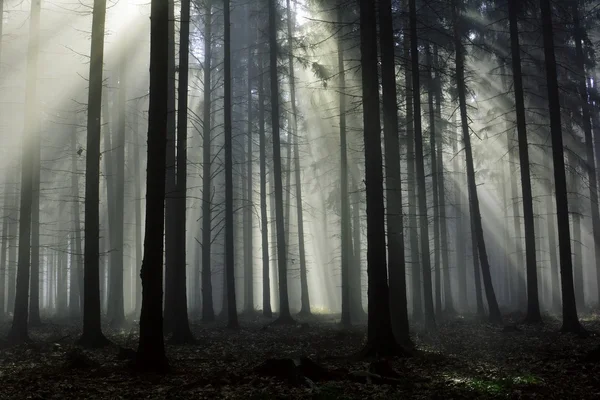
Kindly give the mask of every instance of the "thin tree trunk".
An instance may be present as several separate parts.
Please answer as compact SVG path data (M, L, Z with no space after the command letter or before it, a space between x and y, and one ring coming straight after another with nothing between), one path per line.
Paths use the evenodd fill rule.
M136 359L137 369L161 372L168 370L168 362L165 353L163 331L163 262L164 250L163 239L165 220L166 156L168 120L169 62L169 24L168 5L166 1L151 0L150 71L150 87L148 131L148 150L146 188L146 213L144 255L141 269L142 289L142 304L140 320L140 336Z
M101 347L110 343L103 334L101 328L101 314L99 268L100 259L99 248L99 195L100 153L101 119L102 97L102 74L103 64L106 4L106 0L94 0L92 27L92 37L89 80L87 127L86 162L85 196L84 265L83 332L78 344L88 347Z
M539 302L537 268L535 235L534 218L530 169L527 135L527 130L522 76L518 24L518 8L519 4L517 0L508 0L513 78L516 111L521 179L521 184L523 195L523 210L525 231L527 286L527 311L526 322L535 323L541 322L541 316Z
M234 245L234 221L233 198L233 145L232 141L231 98L232 91L231 84L231 40L230 17L230 4L229 0L224 0L224 7L224 108L225 163L225 185L226 189L225 208L225 264L227 291L227 306L228 328L238 328L236 302L234 267L235 260Z
M404 248L404 235L400 159L400 147L398 127L398 121L394 42L392 3L391 0L379 0L379 23L380 27L381 67L383 94L383 125L385 156L385 174L387 194L386 199L387 221L387 250L389 269L390 307L392 326L398 343L410 344L409 326L407 306L405 253Z
M280 315L278 321L284 323L288 323L293 321L290 313L288 293L287 272L287 262L283 202L283 192L281 166L280 124L279 105L279 86L277 72L277 58L278 54L277 39L277 5L275 0L268 0L269 12L269 36L270 58L271 111L272 119L273 161L275 196L275 205L277 236L277 255L279 282L279 298L280 304L279 311Z
M205 5L204 58L204 97L203 124L203 159L202 163L203 167L202 216L202 320L206 322L213 321L215 318L213 301L211 263L212 219L212 195L211 162L211 77L212 45L212 0L206 0Z
M265 51L265 45L260 45L258 53L258 97L259 107L258 111L259 127L259 141L260 183L260 202L261 224L262 271L263 309L263 315L268 318L272 318L271 297L269 246L268 234L269 230L269 223L267 213L267 177L266 160L265 113L264 82L263 74L265 73L263 55Z
M433 230L434 248L435 296L435 312L439 315L442 311L442 307L441 292L442 288L440 264L440 238L439 234L440 230L439 211L439 193L438 170L436 148L436 117L434 107L434 100L433 61L430 46L426 45L426 57L428 90L428 100L429 122L431 166L433 197L433 222L434 226Z
M343 35L345 34L344 23L344 10L340 3L337 10L337 21L340 26L337 36L339 93L339 113L340 135L340 189L341 211L341 324L343 326L351 326L350 283L350 267L351 259L350 248L352 244L351 235L348 184L347 136L346 127L346 85L344 61L344 50Z
M551 4L549 0L540 0L542 22L547 83L552 145L557 216L561 274L562 298L563 324L561 330L565 332L579 332L583 329L578 320L573 281L573 268L571 256L571 244L568 213L569 214L565 171L560 102L553 32Z
M501 322L501 316L492 284L489 262L486 247L481 217L475 177L474 163L471 146L467 113L466 94L464 71L464 51L461 40L461 35L460 22L458 16L459 10L457 9L456 0L454 0L453 8L454 32L454 37L456 52L456 78L460 108L463 139L465 149L468 189L470 196L472 222L474 229L474 233L477 239L477 250L481 265L481 269L489 310L489 316L491 321L496 322Z
M431 274L429 235L429 230L427 212L427 204L424 165L424 158L421 115L421 108L418 46L416 4L416 0L410 0L410 28L411 46L412 74L414 131L416 166L416 173L420 222L420 247L422 259L422 273L424 289L424 299L426 324L431 328L435 327L435 323Z
M177 128L176 191L175 200L177 204L175 211L177 224L173 233L175 237L175 249L173 270L174 286L173 300L174 302L172 332L171 342L177 344L195 342L190 329L188 316L186 262L186 217L187 183L187 161L188 107L189 58L190 0L181 0L180 27L179 71L178 96L178 109Z
M421 320L423 317L422 288L419 244L417 228L417 213L416 206L417 202L415 186L415 162L414 143L413 84L411 64L406 60L405 71L406 118L407 134L406 138L407 146L407 172L409 227L408 226L410 241L410 255L412 276L413 320ZM409 39L410 31L405 31L403 43L404 55L405 60L411 59L411 43ZM404 8L406 8L406 0L404 0ZM410 25L409 20L406 25Z

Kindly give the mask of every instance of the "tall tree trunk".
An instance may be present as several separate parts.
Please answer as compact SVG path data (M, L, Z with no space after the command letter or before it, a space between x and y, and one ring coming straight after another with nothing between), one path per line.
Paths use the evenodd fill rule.
M434 99L433 62L430 45L426 45L425 49L426 53L427 76L428 90L429 131L430 135L430 144L431 166L433 197L433 222L434 226L433 230L434 248L435 296L435 311L437 315L441 314L442 310L441 289L442 291L441 279L440 260L440 238L439 234L440 230L439 209L439 193L438 170L436 148L436 117L434 107Z
M439 194L440 242L442 263L443 279L444 311L448 314L454 314L454 309L450 273L447 226L446 215L445 183L442 146L443 144L442 135L443 131L438 129L436 136L437 156L437 168L436 173L439 186ZM434 81L434 85L436 108L435 112L438 127L442 122L441 100L442 92L440 74L441 76L438 50L438 46L434 43L434 66L436 70L436 77Z
M33 171L35 159L34 151L39 150L35 142L39 141L39 119L37 105L37 79L39 44L39 30L41 7L41 0L34 0L31 4L31 8L27 57L24 134L22 138L21 181L21 193L19 213L19 237L18 260L13 320L8 336L10 342L17 343L29 340L28 333L29 290L32 210L34 182L36 175ZM28 139L33 137L33 141Z
M280 304L279 311L280 315L278 321L282 323L288 323L293 321L290 313L288 293L287 272L287 249L286 245L283 203L283 193L281 165L280 123L279 106L279 86L277 72L277 60L278 56L277 37L277 5L275 0L268 0L269 12L269 36L270 58L270 83L272 126L273 152L273 162L275 194L275 206L277 237L277 255L279 282L279 298Z
M165 253L164 310L164 324L167 332L172 332L174 324L174 314L176 290L177 238L177 211L178 203L177 199L176 174L176 89L175 49L174 0L167 0L169 20L168 33L169 40L168 59L168 70L167 115L167 136L166 171L166 183L165 194L166 198L165 221Z
M114 226L111 226L111 235L115 238L111 242L111 254L109 302L108 307L109 324L114 328L118 329L125 323L124 310L124 242L124 207L125 185L125 140L126 118L126 58L122 56L118 66L119 86L117 100L118 107L112 109L116 111L117 125L115 131L115 139L112 144L114 153L115 172L114 183Z
M211 89L212 33L212 0L206 0L205 5L204 58L204 86L203 135L203 159L202 163L203 169L202 214L202 320L206 322L215 320L212 287L211 259L212 229L212 208L211 149L211 102L212 100Z
M592 137L591 108L587 86L585 66L586 59L584 53L583 44L585 33L580 21L579 8L579 0L572 1L572 4L574 38L576 46L577 74L578 91L581 98L584 137L586 150L586 170L589 182L590 203L592 220L592 228L596 274L597 282L597 288L600 288L600 213L598 201L598 188L596 170L594 155L594 146ZM598 301L600 301L600 290L597 290Z
M260 173L260 202L261 224L262 271L263 309L263 315L268 318L272 317L271 299L270 268L268 230L269 223L267 213L267 177L266 158L265 113L264 82L263 74L265 70L264 65L263 55L265 51L265 45L260 45L258 52L258 97L259 107L258 111L259 127L259 151Z
M435 327L435 322L433 300L430 257L429 230L427 212L427 204L424 165L424 158L421 115L420 82L417 25L416 0L409 0L411 50L412 70L412 83L413 93L415 156L416 160L416 173L420 222L420 247L422 259L422 265L421 265L424 289L424 299L426 324L430 327Z
M379 356L389 356L397 353L397 346L392 327L390 315L389 291L387 279L384 197L383 188L382 154L380 136L381 129L380 124L378 68L377 63L377 22L374 2L366 0L360 0L360 39L363 115L365 155L365 181L366 187L368 251L367 255L368 273L368 311L367 342L363 354Z
M560 103L556 61L554 43L551 6L549 0L540 0L541 15L542 21L545 61L551 131L556 201L561 274L563 323L561 330L565 332L579 332L583 329L578 320L573 281L573 268L571 256L571 243L569 225L569 216L563 144Z
M350 248L352 244L349 204L348 179L347 143L346 120L346 85L344 61L344 45L343 41L346 30L344 28L344 9L340 3L337 10L337 21L340 26L337 36L339 93L339 113L340 135L340 189L341 211L341 319L341 326L351 326L350 281L350 267L351 259Z
M456 138L452 141L454 180L454 201L456 224L455 249L456 253L456 263L458 279L458 303L460 311L464 312L469 309L467 283L466 249L464 240L462 238L466 237L465 221L464 192L463 194L464 183L461 184L463 174L462 170L459 166L458 147L460 140L460 130L457 125L457 117L455 112L454 117L453 129L456 131Z
M29 307L29 323L32 327L41 325L40 312L40 288L39 284L40 276L39 270L40 266L40 190L41 160L40 132L33 132L32 148L33 154L33 168L32 172L33 176L32 191L32 209L31 232L31 258L29 292L30 290Z
M224 116L225 156L225 185L226 189L225 208L225 264L227 291L227 306L228 328L238 328L236 301L234 267L235 262L234 245L234 225L233 194L233 154L232 131L231 109L232 105L231 97L232 93L231 82L231 39L230 16L230 0L225 0L224 5Z
M253 240L253 144L252 125L253 121L252 106L252 74L256 72L253 69L253 52L255 44L251 42L251 25L248 21L247 26L248 43L247 56L248 69L247 74L247 153L247 170L246 204L244 204L245 219L244 246L245 259L244 264L245 268L244 273L244 279L245 287L244 294L245 298L244 305L247 313L254 313L254 295ZM247 7L247 18L250 19L250 6Z
M523 195L523 210L525 233L526 257L527 289L527 311L526 322L535 323L541 322L541 317L538 294L538 285L536 251L534 219L529 157L527 135L527 129L522 76L518 24L519 0L508 0L511 47L512 67L517 123L520 168L521 174L521 184Z
M99 271L100 256L99 251L99 189L101 121L104 42L106 6L106 0L94 0L89 80L86 157L85 204L84 253L84 291L83 314L83 332L79 342L82 346L91 347L102 347L109 343L103 334L101 328L101 313Z
M456 78L460 108L461 119L463 138L465 149L468 189L470 196L472 222L474 229L474 234L477 239L477 250L481 265L481 269L489 310L489 317L492 322L501 322L501 316L494 291L492 281L484 236L476 184L474 165L467 114L466 96L466 92L464 76L464 51L461 38L461 31L458 6L454 0L452 9L454 24L454 37L456 52Z
M422 288L418 233L417 230L417 216L416 206L417 202L415 186L415 161L414 144L413 83L411 64L407 61L411 59L411 42L409 38L410 34L410 30L405 30L403 43L404 55L406 62L405 68L406 124L407 134L406 138L407 146L407 170L408 202L410 250L410 259L412 276L413 320L421 320L423 317ZM408 18L405 25L410 25L410 21ZM404 0L404 8L406 8L406 0Z
M179 72L177 134L177 148L176 171L177 175L175 196L177 204L175 211L177 224L175 228L175 249L173 270L174 286L173 300L174 302L172 332L171 342L178 344L193 342L194 339L189 326L187 297L186 254L186 222L187 178L188 95L189 69L189 62L190 0L181 0L180 27Z
M288 67L289 71L292 132L292 143L294 154L294 167L296 190L296 203L300 269L301 297L301 306L300 315L311 315L307 274L304 235L303 213L301 176L298 140L297 107L296 102L295 79L293 58L292 33L292 18L290 0L286 0L287 22L287 33L289 46L288 55Z
M398 127L398 113L396 83L393 20L392 5L391 0L379 0L379 14L382 82L383 92L383 125L385 156L385 163L387 226L387 250L389 269L390 308L392 325L398 343L410 344L406 289L406 273L404 247L404 235L400 159L400 147Z
M147 174L146 183L146 213L144 255L141 269L142 289L142 304L140 320L140 337L136 360L137 367L142 370L165 372L168 368L168 362L165 353L163 331L163 259L164 253L163 239L165 220L166 154L168 121L169 61L169 24L168 5L166 1L151 0L150 71L150 94L149 101Z
M142 214L142 200L141 177L140 145L139 140L139 127L138 114L140 110L136 107L133 114L134 142L133 144L134 148L133 162L135 185L135 231L135 244L136 248L135 269L136 284L135 287L135 318L139 318L141 309L142 295L141 279L139 273L143 259L143 249L142 244L143 236L142 225L143 227Z
M71 252L70 285L69 314L71 318L78 318L81 314L82 289L81 284L81 235L80 218L79 195L79 185L77 161L77 126L73 123L70 141L71 141L71 167L72 171L71 180L71 194L73 198L72 214L73 224Z

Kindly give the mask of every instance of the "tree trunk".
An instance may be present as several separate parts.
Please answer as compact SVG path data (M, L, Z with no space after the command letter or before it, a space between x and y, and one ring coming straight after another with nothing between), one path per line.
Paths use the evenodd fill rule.
M382 160L380 133L379 89L377 59L377 25L375 3L367 0L360 0L360 38L363 116L365 155L365 182L366 186L368 251L367 255L368 271L368 311L367 340L365 354L379 357L397 354L397 346L392 327L390 316L389 290L387 280L385 224Z
M162 304L163 278L163 238L165 219L166 155L168 121L169 61L169 24L168 5L166 1L151 0L150 71L150 95L149 102L147 174L146 183L146 213L144 255L141 269L142 289L142 304L140 320L140 337L136 360L137 369L161 372L167 372L168 363L165 353L163 333L163 308Z
M446 197L443 155L442 147L443 145L443 131L438 129L436 137L437 155L437 170L436 172L439 185L439 194L440 241L442 265L443 281L444 311L448 314L452 314L455 312L454 308L450 272L448 245L448 240L446 214ZM438 127L442 122L442 115L441 102L442 94L440 65L439 61L438 46L434 43L434 66L436 70L436 78L434 82L436 108L435 112Z
M422 271L424 290L425 315L426 323L430 328L435 327L434 306L433 307L430 255L429 234L427 211L426 185L425 181L423 141L422 133L420 87L418 43L417 27L416 0L410 0L410 31L411 43L412 77L414 120L414 133L416 165L416 173L420 222L420 247L422 259Z
M382 82L383 92L383 125L385 156L386 201L387 219L387 253L389 266L390 316L396 339L400 343L410 344L406 289L406 273L404 247L404 235L400 159L400 147L398 127L398 113L396 83L393 20L392 5L391 0L379 0L379 14Z
M263 309L263 317L272 318L271 298L269 246L268 234L269 230L268 226L269 224L267 213L267 179L266 160L265 113L264 82L263 76L264 70L264 65L263 54L265 50L265 46L261 45L258 52L258 97L259 107L258 111L259 127L259 141L260 183L260 202L261 224L262 271Z
M244 262L244 282L245 286L244 295L245 296L244 303L245 311L251 315L254 311L254 295L253 240L253 144L252 125L253 121L252 106L252 74L256 72L253 69L253 52L255 44L251 40L251 25L248 21L247 26L248 45L247 54L247 62L248 66L247 77L247 151L246 158L247 166L246 170L247 174L247 183L246 202L243 207L245 215L244 248L245 257ZM247 12L247 18L250 19L250 8L248 5Z
M275 0L269 0L268 4L269 8L269 31L271 103L273 151L273 162L275 194L275 206L277 237L277 255L279 282L279 298L280 304L279 311L280 315L278 321L284 323L289 323L293 321L290 312L289 305L287 275L287 249L285 239L285 231L283 201L283 192L281 166L280 126L279 103L279 86L277 74L277 58L278 54L277 41L277 6Z
M417 229L417 214L416 207L417 201L415 187L415 160L414 145L413 82L410 63L406 61L405 70L405 83L406 89L405 93L406 109L406 124L407 134L406 138L407 146L407 175L409 226L408 226L410 241L410 259L412 276L413 320L419 320L423 319L422 288L418 234ZM410 61L411 43L409 39L410 32L405 31L403 40L404 58ZM406 0L404 0L404 8L406 8ZM408 19L406 25L411 25Z
M346 31L344 28L344 10L340 3L337 10L337 21L339 25L337 37L338 60L339 98L340 149L340 189L341 211L341 325L347 327L351 325L350 283L350 267L351 259L350 248L352 244L350 221L348 184L347 138L346 125L346 85L344 61L344 35Z
M175 237L175 249L173 269L174 278L173 309L172 333L171 342L177 344L189 343L194 341L189 325L187 300L186 251L187 162L188 108L189 56L190 0L181 0L180 27L179 72L178 101L177 136L177 148L176 171L177 175L175 200L177 204L175 211L177 224L173 233Z
M71 165L72 169L71 182L71 193L73 197L72 215L73 221L72 241L71 252L70 285L69 312L71 318L78 318L81 314L82 291L81 282L81 235L80 218L79 195L79 185L77 159L78 154L77 143L77 128L75 124L72 126L71 143Z
M431 166L433 197L433 218L434 230L433 228L434 250L435 294L435 311L437 315L441 314L442 310L441 289L442 291L441 281L440 258L440 238L439 234L440 230L439 203L439 193L438 170L436 148L436 117L434 107L434 100L433 61L430 46L426 45L425 49L426 55L428 94L429 127L430 139Z
M454 0L453 8L454 32L454 37L456 52L456 78L460 108L463 139L465 147L468 191L470 195L471 211L472 222L474 229L474 234L477 240L477 250L481 265L481 269L489 310L489 317L492 322L501 322L501 316L494 291L490 270L483 230L476 184L473 156L471 147L470 136L467 113L466 94L464 71L464 51L461 39L461 31L459 17L459 11L457 8L456 0Z
M235 282L234 269L235 265L234 240L234 221L233 198L233 154L232 131L231 109L232 105L231 96L231 45L230 12L230 4L229 0L224 0L224 7L224 116L225 158L225 185L226 189L225 208L225 264L227 291L227 306L228 328L238 328L236 304Z
M85 199L84 258L84 291L83 314L83 332L79 342L82 346L91 347L102 347L109 343L103 334L101 328L101 315L99 269L100 258L99 251L99 197L100 149L103 67L106 4L106 0L94 0L92 27L92 34L89 82L87 128Z
M28 324L31 234L33 195L36 175L33 170L38 158L34 154L37 149L39 153L39 147L35 142L39 142L39 118L37 110L37 85L39 41L39 30L41 7L41 0L34 0L31 4L29 35L29 40L27 52L26 90L25 97L25 114L24 133L22 137L21 178L21 193L19 213L19 237L18 260L13 320L8 336L9 342L18 343L29 340L28 335Z
M118 106L112 109L116 111L117 122L115 139L112 144L114 153L113 159L115 164L114 191L115 196L112 200L114 205L114 218L111 227L111 237L115 236L111 243L111 253L109 303L108 308L109 324L115 329L121 328L125 322L124 311L124 261L124 207L125 185L125 140L126 118L126 57L121 57L118 69L119 85L117 102Z
M202 216L202 320L206 322L215 320L212 287L211 259L212 229L212 208L211 149L211 100L212 102L211 89L212 33L212 0L206 0L205 5L204 58L204 97L203 124L203 159L202 163L203 167Z
M517 0L508 0L509 14L513 79L517 122L517 127L522 190L523 194L523 211L525 232L527 287L527 311L526 322L535 323L541 322L541 317L538 294L538 285L536 251L533 204L532 195L526 119L520 53L518 22L518 10L519 4Z
M560 102L553 32L550 0L540 0L541 15L542 19L544 48L547 83L552 145L557 216L561 274L563 323L561 330L565 332L579 332L583 329L578 320L573 281L573 268L571 256L571 243L569 225L567 190L565 172Z

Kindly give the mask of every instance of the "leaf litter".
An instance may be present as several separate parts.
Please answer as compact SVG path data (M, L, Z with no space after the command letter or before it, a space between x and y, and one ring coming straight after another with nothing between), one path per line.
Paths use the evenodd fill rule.
M413 326L412 337L418 351L411 357L382 360L358 360L348 357L356 353L364 343L366 330L362 325L345 331L329 317L313 316L293 326L268 326L269 319L240 317L242 328L234 331L223 327L223 322L191 325L197 341L194 345L166 346L171 369L167 375L141 375L130 367L137 341L137 326L117 332L105 326L105 333L114 344L102 349L87 350L74 345L80 333L79 327L71 324L46 324L31 330L33 342L0 350L0 398L57 399L81 398L94 399L290 399L451 399L455 398L478 399L600 399L600 340L595 331L600 331L600 317L593 315L583 321L590 334L587 338L559 333L560 321L546 316L544 325L523 325L507 320L505 327L490 324L476 317L453 317L439 323L436 332L424 332L419 324ZM0 333L8 332L9 324L3 324Z

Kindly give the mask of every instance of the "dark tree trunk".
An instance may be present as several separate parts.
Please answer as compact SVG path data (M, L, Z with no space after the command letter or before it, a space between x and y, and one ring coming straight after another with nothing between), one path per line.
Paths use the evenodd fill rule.
M418 193L418 209L420 217L420 248L422 259L422 265L421 265L424 289L424 299L426 324L431 328L435 327L435 323L431 275L429 231L427 212L426 184L425 182L424 161L423 140L422 133L420 87L417 24L416 0L410 0L410 27L411 47L412 73L414 131L417 187Z
M523 195L523 210L525 233L527 286L527 311L526 322L535 323L541 322L541 317L538 294L538 285L536 251L533 204L532 194L526 120L519 40L518 21L519 4L518 0L508 0L511 47L512 67L517 123L520 168L521 174L521 184Z
M119 85L116 111L117 115L117 123L115 139L113 143L114 159L116 170L114 182L114 227L111 225L111 237L114 233L114 240L111 240L111 254L109 304L109 324L116 329L121 328L125 322L124 311L124 270L124 207L125 185L125 140L126 118L126 57L121 57L119 65Z
M89 81L87 128L86 163L84 230L84 291L83 314L83 332L79 342L82 346L91 347L101 347L110 343L103 334L101 328L101 314L99 268L100 259L99 250L99 187L100 159L101 112L102 104L102 82L106 5L106 0L94 0Z
M166 332L172 332L174 324L174 314L176 290L177 250L177 211L178 203L177 199L176 174L176 96L175 41L175 27L174 0L166 0L168 4L169 23L168 30L169 43L168 56L168 64L167 123L166 182L165 194L166 198L165 221L165 260L164 271L165 275L164 288L164 322Z
M234 221L233 198L233 154L232 131L231 109L232 105L231 96L231 40L230 17L230 4L229 0L224 0L224 7L224 116L225 156L225 185L226 189L225 208L225 265L227 297L227 315L229 328L238 328L236 301L234 267L235 262L234 245Z
M247 56L248 69L247 74L247 156L247 173L246 202L243 207L245 215L244 246L244 282L245 286L244 295L244 303L245 311L250 314L254 312L254 292L253 227L253 163L254 159L253 154L253 141L252 128L253 124L252 91L252 74L256 72L252 68L254 63L253 54L255 44L251 40L251 25L248 21L247 26L248 43ZM250 8L248 5L247 14L247 18L250 19Z
M544 48L550 120L553 158L557 222L560 258L562 297L563 324L561 330L567 332L579 332L583 329L578 320L573 281L573 268L571 256L571 244L569 224L569 216L563 145L560 102L553 32L551 7L550 0L540 0L541 15L542 19Z
M265 70L264 65L263 54L265 51L265 46L261 45L258 52L258 97L259 107L258 111L259 127L259 151L260 173L260 202L261 224L262 271L263 309L263 315L268 318L272 318L271 297L270 270L269 265L270 261L269 256L269 252L268 227L269 223L267 213L267 179L266 156L265 119L265 110L264 83L263 74Z
M71 141L71 165L72 169L71 184L71 193L73 197L72 210L73 225L71 255L70 283L69 314L71 318L78 318L81 314L81 303L82 297L81 288L81 270L82 266L81 259L81 234L80 219L78 166L77 165L77 128L75 124L72 126Z
M279 86L277 72L277 59L278 55L277 40L277 6L275 0L269 0L268 4L269 8L269 31L270 63L271 106L272 124L274 185L275 187L275 204L277 243L277 255L279 282L279 298L280 304L279 311L280 315L278 321L284 323L288 323L293 321L290 313L288 293L287 272L287 249L285 239L285 229L283 203L283 192L281 166L280 126L279 103Z
M136 107L134 111L133 119L134 137L134 151L133 162L135 185L135 244L136 248L135 269L135 278L136 282L135 289L135 318L139 318L141 309L142 295L142 290L140 276L139 274L143 259L143 249L142 244L143 238L142 204L141 171L139 132L138 112L141 111Z
M408 61L406 61L405 70L405 75L406 125L407 133L406 137L407 149L407 170L408 202L409 224L408 228L410 241L410 258L412 277L413 320L421 320L423 317L422 288L418 234L417 229L417 214L416 207L417 201L415 187L415 160L414 145L413 84L411 65ZM409 37L410 33L409 30L405 30L403 43L404 55L404 60L410 60L411 44ZM406 0L404 0L404 8L406 8ZM408 26L410 21L406 20Z
M474 165L467 114L466 93L464 71L464 50L461 39L461 30L456 0L454 0L453 8L454 32L454 37L456 52L456 78L460 108L461 119L463 138L465 149L467 176L468 191L470 196L472 222L474 229L474 234L477 239L477 250L479 257L484 286L489 309L489 317L492 322L501 322L501 316L494 291L492 281L484 236L476 185Z
M32 204L31 235L31 264L29 289L30 293L29 306L29 322L30 326L37 326L41 325L40 312L40 288L39 284L40 280L40 275L39 271L40 265L40 187L41 159L40 132L32 132L33 138L31 146L33 151L32 190Z
M173 271L174 277L173 310L172 333L171 342L177 344L189 343L194 341L189 325L187 299L186 254L186 211L187 189L187 165L188 103L188 91L190 11L190 0L181 0L180 27L179 72L177 134L177 170L176 191L175 200L177 204L175 211L177 224L175 228L175 249Z
M368 274L368 319L366 347L364 351L366 355L386 356L397 354L397 346L392 327L390 315L389 291L387 279L385 220L383 182L380 117L379 102L379 89L377 59L377 22L374 2L367 0L360 0L360 38L363 116L365 155L365 176L367 208L367 222L368 250L367 254Z
M393 20L392 5L391 0L379 0L379 14L382 82L383 92L383 125L385 156L386 201L387 219L387 250L389 269L390 309L390 315L395 336L399 343L410 344L409 326L407 306L404 244L402 198L400 159L400 147L398 127L398 113L396 83Z
M456 262L458 285L458 303L460 311L464 312L469 309L467 283L467 277L466 254L465 241L462 239L466 237L465 218L466 211L464 205L464 195L463 190L464 188L462 168L459 167L458 144L460 141L460 131L457 127L457 117L455 112L454 117L453 130L456 130L456 138L452 141L454 180L454 201L456 224L455 249L456 253Z
M349 204L348 181L347 137L346 126L346 85L344 61L344 35L346 31L344 28L344 10L340 3L337 10L337 21L340 26L337 36L338 59L339 99L340 148L340 189L341 211L341 319L341 326L351 326L350 281L350 269L351 259L350 248L352 244Z
M211 72L212 50L212 0L206 0L205 5L204 58L204 99L203 122L203 159L202 163L203 167L202 216L202 320L206 322L213 321L215 318L213 301L211 263L212 220L212 209L211 148Z
M440 237L439 196L438 167L436 149L436 117L434 107L434 98L433 65L433 61L430 46L426 44L426 57L428 89L428 100L429 122L430 144L431 166L433 197L433 222L434 226L433 230L434 248L435 296L435 312L439 315L442 311L442 307L441 292L442 288L440 264L441 263L440 254Z
M140 321L140 337L136 360L138 369L165 373L169 365L165 353L163 331L163 258L164 254L163 239L165 220L166 153L168 121L169 59L169 24L168 5L166 1L152 0L151 5L150 66L150 95L149 102L147 174L146 215L144 249L144 256L141 269L142 289L142 303Z
M443 279L444 311L448 314L453 314L455 311L451 284L448 245L447 223L446 218L446 195L442 147L443 143L441 131L439 128L436 136L437 158L437 168L436 172L439 186L439 207L440 229L440 241L442 265ZM438 46L434 43L434 66L436 70L436 77L434 84L436 108L435 112L438 128L442 122L441 101L442 94L440 65L439 61Z

